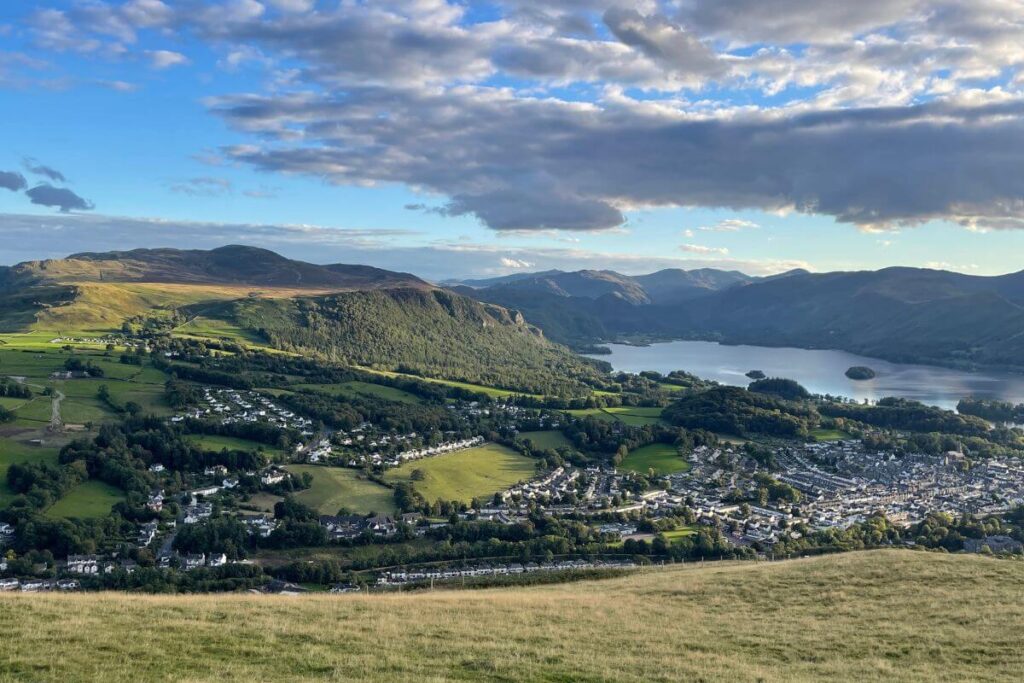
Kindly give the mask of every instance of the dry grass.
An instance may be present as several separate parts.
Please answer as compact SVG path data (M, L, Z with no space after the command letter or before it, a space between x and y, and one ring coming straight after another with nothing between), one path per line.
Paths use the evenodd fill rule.
M901 680L905 681L1020 680L1024 672L1024 564L976 557L885 551L756 565L740 564L651 570L624 578L547 587L374 596L314 596L298 598L251 596L0 595L0 680L114 680L255 681L312 679L390 681L608 681Z

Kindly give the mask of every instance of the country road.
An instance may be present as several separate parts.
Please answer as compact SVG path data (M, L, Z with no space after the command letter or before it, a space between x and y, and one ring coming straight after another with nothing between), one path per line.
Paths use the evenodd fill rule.
M54 395L52 401L52 409L50 427L51 431L59 431L63 425L60 410L60 405L65 396L61 391L54 389Z

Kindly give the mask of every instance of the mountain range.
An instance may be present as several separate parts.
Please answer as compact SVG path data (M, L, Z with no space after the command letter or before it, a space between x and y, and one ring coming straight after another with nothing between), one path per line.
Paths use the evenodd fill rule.
M940 270L897 267L873 271L818 273L797 270L770 277L750 277L737 272L706 269L692 271L670 270L630 277L609 271L547 272L452 284L462 294L519 310L555 340L580 347L602 341L686 338L761 345L840 349L901 362L935 363L968 367L984 365L1024 367L1024 272L992 277L974 276Z
M578 393L581 383L600 384L599 365L548 339L519 312L442 289L410 274L359 265L318 265L290 259L264 249L233 245L210 250L144 249L120 252L74 254L66 258L27 262L0 269L0 333L35 333L44 337L89 337L121 332L125 325L137 330L240 341L382 370L396 370L538 394Z
M579 377L590 373L567 360L560 344L587 348L599 342L700 339L760 345L839 349L901 362L1024 368L1024 272L986 278L932 269L891 268L875 271L818 273L796 270L769 277L752 277L736 271L671 269L632 276L606 270L546 271L479 280L449 281L437 286L413 275L359 265L318 265L290 259L264 249L234 245L211 250L143 249L122 252L86 253L0 268L0 332L117 330L124 322L167 317L197 329L202 324L290 348L372 363L375 356L358 346L369 342L388 348L388 362L411 363L451 377L487 374L483 363L470 362L474 348L480 359L516 358L516 363L568 364ZM407 341L402 345L383 344L390 332ZM374 317L374 306L388 322L382 327ZM462 360L446 363L445 353ZM532 386L545 384L535 377Z

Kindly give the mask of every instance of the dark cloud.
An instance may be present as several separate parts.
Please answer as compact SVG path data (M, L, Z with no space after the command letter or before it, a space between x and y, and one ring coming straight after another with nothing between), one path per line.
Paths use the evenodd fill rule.
M688 74L695 74L708 78L717 78L725 75L730 70L721 59L695 35L660 15L645 16L636 10L614 7L606 10L603 19L610 31L624 44L636 49L669 69Z
M30 157L23 160L23 165L25 169L34 174L45 177L55 182L65 183L67 180L63 173L49 166L40 163L36 160Z
M27 184L26 180L23 175L17 172L9 171L0 171L0 187L9 190L17 192L26 188Z
M815 112L785 117L756 113L725 119L690 120L655 108L582 106L549 100L530 100L485 89L440 93L351 90L342 98L230 98L219 101L215 110L236 126L274 138L282 127L302 130L302 145L235 146L224 155L264 170L315 175L340 183L399 182L445 194L452 200L444 210L451 214L473 213L493 229L604 229L621 223L624 208L648 206L699 206L776 210L789 209L826 215L867 228L884 228L942 218L985 227L1024 221L1024 101L971 107L942 103Z
M43 184L27 190L26 194L33 204L57 208L62 212L66 213L77 210L92 210L94 205L67 188L58 188L47 184Z

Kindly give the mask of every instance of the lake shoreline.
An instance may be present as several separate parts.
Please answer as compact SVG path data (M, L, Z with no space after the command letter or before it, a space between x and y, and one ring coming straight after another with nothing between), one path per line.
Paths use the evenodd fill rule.
M837 351L861 356L865 358L884 361L895 364L915 365L955 370L970 373L996 372L1017 375L1024 379L1024 365L1010 365L986 364L965 361L959 362L953 359L909 357L905 357L898 354L886 355L867 355L863 352L848 348L791 343L774 343L762 341L741 341L730 339L724 339L712 334L704 335L663 337L639 335L592 342L597 346L627 346L641 348L675 342L707 342L729 347L748 346L763 348L790 349L813 351ZM599 354L579 353L588 357Z
M617 371L636 372L650 370L665 373L680 369L706 379L733 386L746 386L750 380L744 375L752 369L764 371L767 376L793 379L802 383L811 393L874 401L891 395L953 410L959 400L969 396L1024 402L1024 377L1018 373L971 370L921 363L898 363L887 359L857 355L843 350L740 344L706 340L674 340L644 345L606 343L611 352L600 357ZM876 369L877 377L867 380L852 380L844 374L850 367L863 365Z

